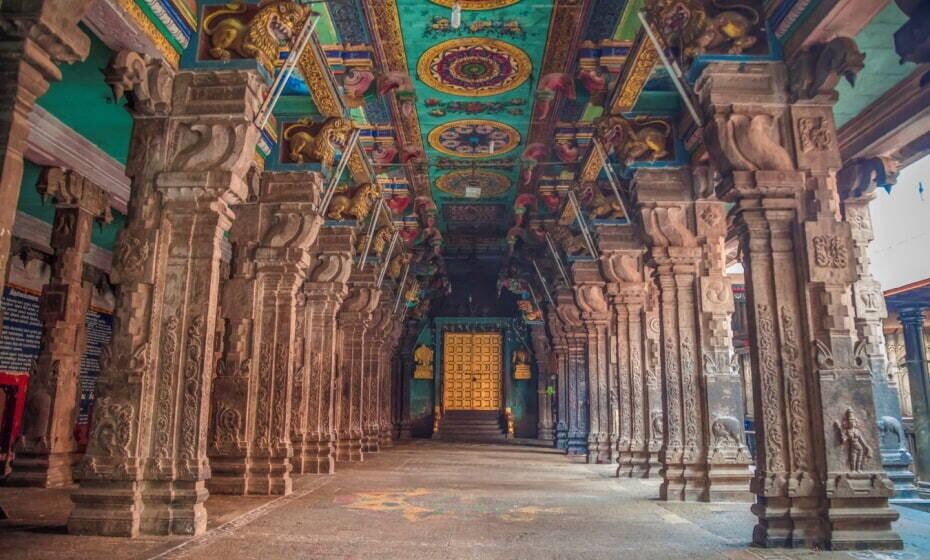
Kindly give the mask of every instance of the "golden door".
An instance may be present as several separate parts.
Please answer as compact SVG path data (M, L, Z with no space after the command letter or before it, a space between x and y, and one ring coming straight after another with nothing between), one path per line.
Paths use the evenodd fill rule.
M500 406L501 380L501 335L497 333L446 333L444 337L443 353L444 403L445 410L498 410Z

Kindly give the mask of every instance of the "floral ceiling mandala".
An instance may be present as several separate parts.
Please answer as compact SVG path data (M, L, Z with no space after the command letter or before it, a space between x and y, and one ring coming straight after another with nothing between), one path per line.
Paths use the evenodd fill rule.
M520 134L513 128L502 123L486 120L460 120L444 124L432 130L429 135L428 140L433 148L445 154L463 157L485 157L504 154L517 146L520 141Z
M425 51L419 60L417 70L419 78L427 85L441 92L466 96L494 95L510 91L524 83L531 76L532 64L527 54L520 49L505 42L486 38L463 38L442 42Z
M491 197L503 194L511 187L511 180L503 174L480 170L462 170L453 172L440 176L436 181L436 188L443 192L456 196L465 196L466 192L476 194L480 197ZM480 190L466 191L467 188Z

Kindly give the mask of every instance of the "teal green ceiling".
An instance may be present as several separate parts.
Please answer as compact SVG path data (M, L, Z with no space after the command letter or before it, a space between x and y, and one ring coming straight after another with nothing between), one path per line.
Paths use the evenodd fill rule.
M397 0L409 68L417 96L416 107L427 158L432 165L429 173L435 200L441 206L445 201L468 202L500 202L511 204L519 179L519 157L525 146L530 123L534 92L546 43L552 6L550 2L524 0L503 8L488 10L463 10L461 28L452 30L448 23L450 8L425 0ZM487 95L485 91L470 89L454 93L440 91L423 82L418 74L418 64L424 52L445 41L470 38L488 39L505 43L504 49L516 48L527 56L532 66L529 77L509 91ZM516 130L520 141L504 154L496 144L494 154L481 157L462 157L437 150L430 142L430 133L438 127L455 121L488 120ZM457 163L468 165L474 162L478 169L503 174L512 184L504 193L491 198L471 199L446 194L436 187L436 179L449 172L448 167ZM456 71L464 75L477 77L487 69L477 60L473 65L463 53ZM474 132L458 134L458 140L466 144L488 139L483 127ZM490 160L513 158L514 165L509 169L480 167ZM441 159L447 169L439 169L436 165Z
M894 49L894 32L907 21L907 17L894 2L890 2L855 38L858 46L866 56L864 69L858 74L854 87L843 81L835 88L839 94L839 100L833 108L837 126L843 126L887 91L916 69L916 65L912 63L899 64L899 58Z

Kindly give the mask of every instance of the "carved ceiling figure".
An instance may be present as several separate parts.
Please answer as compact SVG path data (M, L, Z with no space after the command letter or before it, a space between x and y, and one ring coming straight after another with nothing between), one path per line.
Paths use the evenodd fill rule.
M299 164L307 162L318 162L327 170L332 168L335 162L337 152L343 151L347 146L355 125L353 121L345 118L333 117L322 123L316 133L311 133L308 129L310 122L305 120L285 128L283 139L288 142L288 154L291 160Z
M656 161L669 155L668 145L672 130L668 122L656 119L630 119L620 116L601 117L595 120L596 135L608 151L612 150L627 166L638 160Z
M233 2L218 10L211 13L204 19L203 26L204 31L210 38L211 43L210 56L229 62L233 53L245 58L258 58L267 68L277 59L280 45L288 45L299 32L302 24L310 12L310 8L285 0L265 1L251 19L246 22L242 18L249 8L245 3Z

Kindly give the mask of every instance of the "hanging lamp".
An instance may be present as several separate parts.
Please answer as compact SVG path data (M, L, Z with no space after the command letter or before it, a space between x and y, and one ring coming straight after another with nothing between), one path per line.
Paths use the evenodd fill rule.
M460 2L457 0L452 4L451 11L450 25L452 29L459 29L461 26L461 14L462 10Z

